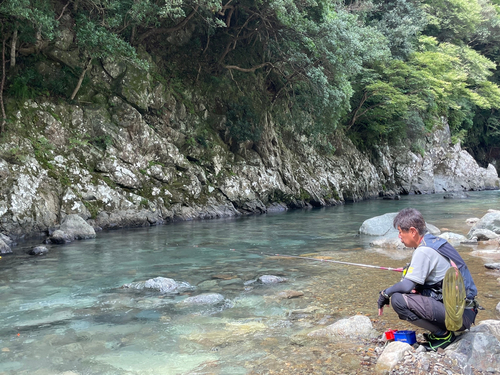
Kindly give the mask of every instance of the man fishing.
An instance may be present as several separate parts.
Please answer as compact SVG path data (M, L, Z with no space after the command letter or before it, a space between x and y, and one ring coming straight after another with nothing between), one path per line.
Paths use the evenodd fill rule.
M428 351L446 347L455 341L456 337L453 331L447 327L445 320L447 311L443 302L442 286L445 275L450 267L455 267L456 272L460 271L466 293L465 306L462 317L457 326L456 332L468 329L474 323L478 306L474 298L477 294L477 290L467 266L460 255L446 240L427 233L426 224L421 213L414 208L407 208L400 211L394 219L393 224L399 232L399 238L406 247L415 248L409 265L404 273L401 281L380 292L378 301L379 315L382 315L384 306L391 304L394 310L402 320L406 320L419 327L429 331L429 334L423 334L428 343L424 345Z

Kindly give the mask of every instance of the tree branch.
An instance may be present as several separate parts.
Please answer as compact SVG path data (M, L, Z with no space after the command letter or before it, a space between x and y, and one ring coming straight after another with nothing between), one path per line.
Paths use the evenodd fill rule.
M11 68L15 67L16 63L16 48L18 37L18 32L17 27L13 32L11 44L10 61L10 66Z
M91 60L92 62L92 58L89 57L80 76L77 84L70 98L72 101L75 98L82 84L84 77L86 73L92 67Z
M179 30L183 28L196 13L199 7L199 5L197 5L189 15L182 21L178 24L175 26L168 28L154 28L142 34L137 40L139 44L143 42L146 39L153 35L163 33L171 33Z
M56 20L57 21L59 21L62 17L63 16L65 11L68 6L72 1L73 0L69 0L63 8L60 15L59 16Z
M274 66L270 63L268 62L261 64L251 68L242 68L237 66L231 65L224 65L223 67L229 70L237 70L243 72L253 72L257 70L266 66Z

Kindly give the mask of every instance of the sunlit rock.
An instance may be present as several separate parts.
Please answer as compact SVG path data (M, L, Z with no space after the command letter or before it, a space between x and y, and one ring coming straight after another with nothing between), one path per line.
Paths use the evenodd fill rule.
M408 343L397 341L395 341L388 344L378 359L375 368L375 373L385 375L390 373L394 368L403 358L406 352L413 349Z
M478 241L487 241L491 239L495 239L500 238L500 235L491 230L488 229L480 228L475 227L470 230L467 236L470 239L474 239Z
M375 338L378 334L374 329L371 321L367 316L361 315L356 315L346 319L342 319L324 328L313 331L307 335L311 337L328 337L337 340L344 340L347 338Z
M474 232L480 229L486 229L491 231L497 234L500 234L500 211L492 211L484 215L469 232L467 237L471 238L473 236Z
M481 219L477 218L469 218L467 219L466 220L466 224L470 226L473 226Z
M446 240L453 246L459 245L461 243L465 241L467 241L467 237L463 236L463 235L451 232L443 232L438 236Z

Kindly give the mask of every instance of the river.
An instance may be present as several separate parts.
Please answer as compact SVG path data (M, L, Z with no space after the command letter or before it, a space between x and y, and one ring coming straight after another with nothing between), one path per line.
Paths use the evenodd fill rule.
M481 217L491 208L500 209L500 191L471 192L468 199L443 199L443 195L402 196L400 200L373 200L339 206L236 218L174 223L156 227L99 232L96 239L51 247L47 256L37 257L24 255L31 243L21 243L12 254L0 258L0 374L63 375L114 374L147 375L313 373L370 373L371 348L359 343L323 343L309 339L306 332L356 314L368 315L381 335L387 329L414 329L387 307L382 317L376 316L378 291L398 281L401 274L397 272L261 254L322 255L334 260L392 267L404 267L412 252L377 251L369 246L370 239L356 234L364 220L409 206L420 209L428 223L462 234L468 233L467 217ZM494 310L500 298L498 276L483 267L489 260L474 255L475 246L457 246L471 270L479 290L479 301L486 309L479 314L478 320L499 318ZM192 284L197 289L176 295L167 295L121 288L123 284L158 277L166 277ZM215 305L187 306L180 302L189 296L202 293L220 293L226 300ZM248 283L262 275L273 275L287 278L285 283L267 285ZM291 290L304 293L296 298L283 298L281 292Z

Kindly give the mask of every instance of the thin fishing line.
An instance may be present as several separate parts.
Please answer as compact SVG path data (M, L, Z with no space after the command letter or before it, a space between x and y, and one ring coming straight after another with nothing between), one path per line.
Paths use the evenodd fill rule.
M347 265L351 265L360 267L371 268L399 272L403 272L403 268L397 268L387 267L372 265L356 263L350 262L338 261L327 259L321 259L310 257L290 255L284 254L280 254L276 253L276 254L260 252L258 253L249 251L245 251L246 253L250 253L258 255L271 256L275 256L293 258L322 262L326 262ZM230 249L234 251L236 249Z

